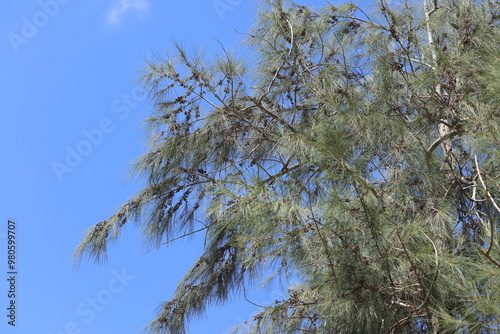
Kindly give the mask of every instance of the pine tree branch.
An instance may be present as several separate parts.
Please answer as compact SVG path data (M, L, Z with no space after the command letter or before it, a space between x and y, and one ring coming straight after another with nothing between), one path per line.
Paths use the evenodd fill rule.
M140 255L144 255L152 251L161 247L162 246L166 245L175 241L183 238L197 233L207 229L211 226L209 225L200 229L184 234L178 237L167 241L155 247L148 250L142 254Z
M490 239L488 247L486 250L478 246L477 248L488 260L494 264L500 269L500 263L491 257L490 252L492 248L494 241L494 234L495 230L493 222L493 219L489 218L490 226ZM474 157L476 168L477 173L481 183L486 192L487 196L497 211L500 213L500 209L498 205L497 205L481 175L477 158L476 154Z
M437 147L438 146L445 141L450 139L452 137L460 133L460 131L456 129L454 129L452 130L447 132L443 135L437 139L431 144L427 150L427 153L432 153Z
M489 191L489 190L481 175L477 159L477 156L473 157L475 158L476 169L478 174L478 176L482 185L485 190L488 197L499 214L500 212L500 208Z
M427 293L423 301L419 307L418 306L417 310L420 310L424 308L428 302L433 288L435 284L437 281L439 274L439 264L438 251L436 246L432 239L426 234L424 232L423 234L432 244L434 249L435 255L435 262L436 268L434 278L431 284L427 290Z

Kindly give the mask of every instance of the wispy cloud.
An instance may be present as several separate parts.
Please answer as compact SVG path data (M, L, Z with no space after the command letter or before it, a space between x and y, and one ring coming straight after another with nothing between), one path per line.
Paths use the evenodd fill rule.
M123 18L125 14L131 10L135 11L141 17L147 10L150 6L149 0L113 0L113 3L108 13L108 23L115 26L120 26Z

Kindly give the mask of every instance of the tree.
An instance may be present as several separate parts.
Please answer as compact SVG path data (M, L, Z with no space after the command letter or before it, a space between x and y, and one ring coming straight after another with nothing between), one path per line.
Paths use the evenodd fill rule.
M171 300L165 303L148 328L149 333L186 333L186 322L214 303L224 303L232 293L242 293L259 275L273 271L269 281L281 279L289 296L266 307L234 332L255 333L497 333L500 329L500 203L499 22L498 4L486 1L446 0L418 3L404 1L391 6L383 0L372 4L373 13L367 14L365 8L350 4L339 6L328 4L318 10L280 0L262 1L257 27L247 35L248 55L238 56L225 50L212 59L201 54L190 57L179 44L174 54L149 60L142 80L154 103L154 114L148 119L149 149L134 166L133 173L147 181L143 190L109 219L91 227L74 255L104 260L108 242L118 236L124 224L135 221L142 226L147 241L157 246L192 233L205 233L205 251L183 278ZM301 284L287 287L290 276Z

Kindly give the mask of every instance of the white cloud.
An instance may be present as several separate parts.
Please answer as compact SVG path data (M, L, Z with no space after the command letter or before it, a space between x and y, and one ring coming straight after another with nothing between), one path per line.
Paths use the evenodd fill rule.
M108 23L112 25L119 26L121 25L121 21L124 16L129 10L133 10L140 16L146 12L150 5L149 0L114 0L112 5L108 13Z

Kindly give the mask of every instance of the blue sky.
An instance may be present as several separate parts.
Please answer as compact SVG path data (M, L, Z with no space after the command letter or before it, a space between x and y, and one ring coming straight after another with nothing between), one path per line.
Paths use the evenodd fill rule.
M195 50L204 47L214 51L219 45L214 38L230 49L237 49L245 37L234 31L248 31L252 25L256 1L246 0L180 1L136 0L25 0L0 3L0 114L1 166L0 181L0 329L0 333L77 334L141 333L146 323L154 318L156 308L171 296L176 284L202 250L195 237L189 244L184 241L145 255L138 229L128 225L118 244L110 247L108 263L100 266L85 261L77 270L69 261L74 249L83 237L83 232L92 225L107 218L139 189L139 184L124 181L131 162L143 153L144 135L140 124L150 112L150 103L140 94L135 82L150 51L160 54L171 47L174 38ZM193 321L189 333L220 333L250 317L256 307L235 297L235 304L212 309L204 321ZM7 219L15 220L17 228L16 327L8 325L7 229ZM254 295L254 302L264 305L282 297L271 291Z

